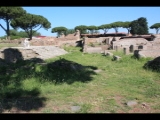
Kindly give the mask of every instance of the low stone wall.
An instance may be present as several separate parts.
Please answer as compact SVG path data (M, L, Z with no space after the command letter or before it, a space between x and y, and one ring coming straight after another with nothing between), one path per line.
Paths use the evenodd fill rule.
M94 47L88 46L86 44L83 48L83 52L86 53L104 53L106 49L107 51L109 47L109 45L102 45Z
M39 39L37 40L38 39L34 39L30 41L30 45L33 46L46 46L55 45L56 43L56 41L54 39L50 40Z

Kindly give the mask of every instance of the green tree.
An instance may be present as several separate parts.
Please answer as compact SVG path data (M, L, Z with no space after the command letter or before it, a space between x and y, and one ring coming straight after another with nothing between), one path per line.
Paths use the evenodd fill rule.
M156 33L157 35L160 29L160 23L156 23L152 25L151 24L150 29L155 29L156 31Z
M98 26L99 31L101 28L104 32L105 35L108 31L108 30L112 28L110 24L105 24Z
M117 35L118 32L118 28L123 27L123 22L119 21L118 22L114 22L110 24L113 29L114 29Z
M10 24L11 20L15 19L21 16L27 12L21 7L0 7L0 19L4 20L6 23L6 28L0 24L1 28L6 32L7 38L8 39L10 39Z
M10 29L10 35L13 36L18 36L18 31L14 29Z
M131 34L134 34L132 35L137 34L139 35L148 34L148 23L146 18L142 17L138 18L137 20L133 20L130 25L131 27L131 31L130 29Z
M95 30L98 30L98 27L93 25L89 26L87 26L87 30L89 30L91 34L95 33Z
M131 27L130 33L133 35L138 34L139 25L137 20L133 20L130 25Z
M75 32L75 30L73 29L67 29L67 32L66 30L65 35L72 34L76 33Z
M61 26L60 27L56 27L52 28L51 33L57 33L57 37L59 37L62 33L66 34L66 31L69 30L65 27Z
M127 21L125 22L123 22L122 27L127 29L128 33L128 35L129 35L131 28L131 24L130 26L131 22Z
M88 33L87 30L87 26L85 25L81 25L77 26L73 29L78 30L80 31L80 34L87 34Z
M44 17L40 15L36 15L28 13L26 13L26 14L22 16L11 21L11 26L15 29L21 28L22 29L27 33L29 38L30 38L31 41L32 39L33 34L41 28L45 28L43 29L47 30L51 27L51 23ZM35 29L37 30L34 30Z

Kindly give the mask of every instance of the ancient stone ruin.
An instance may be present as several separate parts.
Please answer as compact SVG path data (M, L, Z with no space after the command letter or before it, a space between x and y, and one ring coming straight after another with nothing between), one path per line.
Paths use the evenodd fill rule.
M99 37L95 38L91 37L89 38L85 36L84 38L83 47L83 52L88 53L105 53L105 51L115 50L116 51L123 51L123 53L127 55L128 54L132 54L137 57L139 58L142 57L152 57L154 58L160 56L160 35L142 35L140 36L117 36Z
M116 33L102 34L80 34L80 32L79 30L75 30L77 31L73 34L68 34L66 37L63 33L60 37L46 37L38 39L33 38L33 39L28 42L25 39L25 47L34 48L36 48L31 46L53 46L60 47L65 45L66 46L82 46L82 51L85 53L103 53L108 55L112 55L108 53L112 51L122 51L125 55L132 54L138 58L145 57L152 57L154 58L160 56L160 36L159 34L155 35L151 35L129 36L125 33L120 33L114 34ZM21 40L13 40L8 42L12 43L10 42L14 42L17 44L23 43L24 39L19 39ZM33 55L36 56L36 55L37 54ZM3 41L6 42L8 41Z

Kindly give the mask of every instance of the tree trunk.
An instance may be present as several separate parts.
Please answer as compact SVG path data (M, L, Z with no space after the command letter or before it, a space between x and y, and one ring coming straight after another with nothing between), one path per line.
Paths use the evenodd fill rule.
M156 34L158 34L159 30L160 29L156 29Z
M31 27L31 29L29 37L31 41L32 39L32 29Z
M9 24L9 20L7 18L6 22L7 26L6 35L7 33L7 39L10 40L10 33Z
M115 27L114 30L115 28L116 35L117 37L118 30L119 29Z
M130 32L129 28L128 30L127 28L128 32L128 37L130 33Z

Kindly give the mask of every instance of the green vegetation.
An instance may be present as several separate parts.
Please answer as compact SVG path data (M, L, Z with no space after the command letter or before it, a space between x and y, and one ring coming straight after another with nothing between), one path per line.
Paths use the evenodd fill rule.
M151 24L150 29L155 29L156 30L156 34L158 34L160 27L160 23L156 23L152 25Z
M123 27L123 22L119 21L115 22L114 22L110 24L113 29L115 30L115 33L118 33L118 28Z
M75 30L73 29L67 29L67 32L66 30L65 35L71 34L75 33Z
M125 22L123 22L123 26L122 27L127 29L129 35L131 29L131 25L130 27L131 22L127 21Z
M21 61L15 64L11 64L8 66L4 66L0 68L0 112L12 112L16 111L27 112L60 113L71 113L75 112L71 110L71 106L80 106L81 109L75 113L110 113L151 112L153 113L160 112L160 104L159 100L160 92L160 74L147 69L143 69L143 65L152 58L135 59L130 55L125 55L121 52L113 52L113 54L121 56L123 58L119 61L112 61L112 57L103 56L102 54L89 54L80 52L81 48L77 47L66 47L63 48L69 52L68 54L50 59L44 61L39 59L36 59ZM138 105L132 108L127 106L125 103L131 100L138 100ZM147 104L146 108L142 108L142 103ZM102 70L99 72L95 72L95 70Z
M14 29L11 29L10 32L10 40L18 39L23 38L28 38L28 34L26 32L22 31L18 31ZM41 35L41 33L34 31L33 34L33 36L37 36ZM6 39L7 36L6 35L1 37L0 38L1 39Z
M109 24L105 24L98 26L98 29L102 29L104 32L105 35L108 31L108 30L112 28L113 27Z
M16 47L19 46L15 43L0 43L0 49L6 47Z
M98 28L98 27L93 25L89 26L87 26L87 28L90 32L90 34L96 33L94 32L99 29Z
M11 24L10 25L15 29L21 28L22 29L27 33L28 37L32 40L33 33L37 31L41 28L43 28L47 30L51 27L51 23L44 17L40 15L30 14L31 13L27 13L23 15L18 18L11 20Z
M78 30L80 31L80 34L88 34L87 30L87 26L85 25L80 25L78 26L77 26L73 29Z
M131 34L136 35L134 34L143 35L148 34L148 23L146 18L142 17L141 17L136 20L132 21L130 25L131 29L131 31L130 29Z
M1 28L5 31L8 39L10 39L10 22L14 19L18 18L27 12L21 7L0 7L0 21L1 19L4 20L6 23L6 28L0 24Z
M64 35L67 30L67 28L62 26L58 27L56 27L52 28L51 32L53 33L57 33L57 37L58 37L63 33Z

